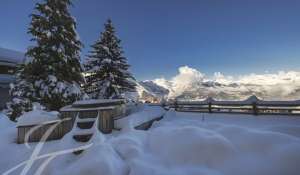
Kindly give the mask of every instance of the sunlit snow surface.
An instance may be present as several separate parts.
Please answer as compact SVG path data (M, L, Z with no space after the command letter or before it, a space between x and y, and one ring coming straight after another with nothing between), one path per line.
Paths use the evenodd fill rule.
M75 174L105 175L116 174L145 175L259 175L300 175L300 117L274 116L262 116L218 114L180 113L169 111L161 121L155 123L150 130L146 131L129 130L124 132L115 132L110 135L106 135L107 139L98 143L80 155L69 154L55 158L42 173L48 175L55 174ZM1 117L1 133L0 152L1 150L0 169L1 173L20 162L29 158L32 151L27 149L24 145L19 145L12 143L16 130L5 120ZM42 153L51 152L61 148L69 143L61 141L53 141L47 143L44 147ZM41 162L37 162L29 174L32 174ZM17 174L21 172L14 172Z

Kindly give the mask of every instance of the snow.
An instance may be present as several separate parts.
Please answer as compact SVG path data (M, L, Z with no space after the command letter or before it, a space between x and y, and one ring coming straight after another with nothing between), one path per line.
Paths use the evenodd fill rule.
M43 6L45 7L45 10L52 11L52 9L47 5Z
M77 175L90 174L125 174L127 168L125 163L121 159L113 148L111 144L105 143L105 139L104 135L99 132L97 128L98 128L98 120L96 120L93 126L90 130L94 133L90 141L85 145L92 145L85 150L83 155L76 157L70 154L59 157L59 161L53 162L53 164L48 167L45 171L52 174L66 174L64 175L71 174ZM60 148L68 149L71 148L76 148L79 146L85 146L81 143L75 142L72 137L75 134L80 130L76 127L74 127L71 132L70 132L62 139ZM66 147L67 144L70 147ZM72 161L69 159L72 158ZM78 120L79 118L75 119Z
M137 82L136 91L137 89L138 94L140 99L145 101L150 100L148 99L152 97L154 98L161 99L166 98L169 92L168 90L163 87L158 85L155 83L151 81L146 80L146 81Z
M144 108L139 111L128 116L115 121L115 126L116 128L120 128L123 130L131 130L135 127L140 125L151 120L161 117L164 115L165 111L162 107L158 106L144 106Z
M47 79L48 80L36 80L35 83L35 88L42 89L39 91L39 95L43 97L47 96L51 97L52 95L57 94L61 95L65 98L70 97L75 97L73 96L79 97L82 93L80 86L75 82L74 81L70 83L70 82L63 81L59 81L56 76L52 75L49 75Z
M112 59L111 59L106 58L102 60L102 63L105 64L110 64L112 61ZM106 48L107 48L107 47L106 46Z
M94 104L102 104L117 103L124 103L124 100L122 99L92 99L88 100L85 100L77 101L72 104L75 106L85 105Z
M51 83L53 83L57 82L57 80L56 76L52 75L48 75L48 78Z
M14 123L10 121L9 120L5 115L0 112L0 129L1 131L5 131L7 129L12 129L10 128L14 127Z
M114 106L97 107L72 107L72 105L67 105L69 106L66 106L60 109L60 111L69 112L84 111L99 110L111 110L115 108Z
M89 149L78 159L74 158L76 160L67 163L66 159L62 159L63 163L62 165L56 164L55 168L51 168L52 172L52 174L57 174L66 175L70 174L75 175L87 175L85 174L94 175L101 174L105 175L116 174L126 174L127 170L126 165L118 155L111 145L107 144L103 144L101 145L97 145L93 146ZM69 166L65 167L66 163ZM57 168L58 165L61 168ZM70 156L69 154L68 157Z
M296 162L300 161L300 143L299 136L287 134L292 130L299 130L300 119L295 117L279 116L261 116L257 117L249 115L234 115L187 113L179 113L171 111L166 114L164 119L156 123L151 130L146 133L141 133L136 131L122 135L114 145L119 145L123 142L122 146L117 146L124 157L130 157L125 161L130 162L131 174L179 174L222 174L226 175L253 174L263 175L268 174L298 174L300 170ZM282 128L282 132L276 132L268 129L275 126L289 126L289 128ZM119 140L123 137L122 141Z
M51 38L52 37L52 33L49 31L47 31L46 34L47 38Z
M137 92L126 92L122 94L122 96L125 100L126 98L126 101L131 102L138 102L139 100L139 93Z
M5 171L10 167L15 166L16 162L24 160L31 154L27 151L25 145L18 145L15 143L16 133L16 124L8 119L9 118L0 112L0 129L1 131L0 136L1 140L0 145L0 156L1 154L0 163L0 172L1 174Z
M58 114L60 114L56 111L49 112L38 109L28 112L26 112L18 118L17 124L17 128L19 126L24 126L40 124L44 123L55 122L59 121Z
M53 175L64 175L70 174L81 175L87 174L92 175L104 174L109 175L221 175L284 175L298 175L300 171L300 118L285 116L257 116L247 115L186 113L170 110L165 114L163 119L155 123L149 131L128 130L106 135L97 132L92 138L93 145L77 156L71 153L55 157L41 174ZM30 157L32 150L36 144L29 144L33 147L29 150L23 145L13 144L13 140L16 135L15 124L7 120L5 116L0 116L0 126L1 132L0 153L2 157L0 161L0 173L4 172ZM48 142L44 145L41 154L49 153L60 150L79 146L78 142L74 142L70 133L60 140ZM144 118L147 112L153 114L159 109L154 106L145 106L141 111L128 117L133 122L138 118ZM42 161L36 161L28 174L33 174ZM11 174L19 174L20 170Z

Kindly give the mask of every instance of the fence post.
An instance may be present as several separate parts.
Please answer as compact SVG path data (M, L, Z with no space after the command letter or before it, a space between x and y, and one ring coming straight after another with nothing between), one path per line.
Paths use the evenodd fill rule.
M252 105L253 113L254 115L258 115L258 110L256 102L253 102Z
M177 99L174 103L174 104L175 111L179 110L176 108L178 108Z
M208 106L209 113L212 113L211 102L210 103L209 101Z

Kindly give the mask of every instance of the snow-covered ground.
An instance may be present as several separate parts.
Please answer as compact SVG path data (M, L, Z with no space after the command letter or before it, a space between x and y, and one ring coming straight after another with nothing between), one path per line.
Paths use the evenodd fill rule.
M112 174L147 175L251 175L296 175L300 174L300 117L276 116L262 116L219 114L178 113L171 110L165 114L164 120L154 123L151 129L147 131L129 130L104 136L107 139L100 139L87 150L78 156L71 153L56 157L44 170L42 174L48 175L59 174L70 174L74 175L85 174L93 175L103 174L108 175ZM23 145L18 145L13 143L16 132L13 124L7 121L4 117L0 117L1 136L0 149L0 171L1 173L29 158L36 144L29 144L33 146L30 150ZM63 139L60 141L47 142L44 146L41 154L61 150L66 144L67 140ZM39 165L41 162L35 162L29 174L33 174ZM11 174L19 174L23 167L19 170ZM139 111L141 119L143 117L143 113Z
M123 129L122 130L122 132L134 129L134 127L138 126L142 124L151 120L156 119L162 117L165 113L166 112L162 107L158 106L152 106L144 105L140 105L138 111L129 115L130 116L125 117L115 121L115 128Z

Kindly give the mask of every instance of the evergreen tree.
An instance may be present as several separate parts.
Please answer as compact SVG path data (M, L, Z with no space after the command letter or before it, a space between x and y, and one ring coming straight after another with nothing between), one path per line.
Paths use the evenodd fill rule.
M71 4L71 0L44 0L44 3L37 3L35 7L36 12L31 15L32 21L31 21L28 33L34 37L30 40L36 44L28 49L26 55L30 60L18 71L16 83L12 86L11 93L14 99L9 103L10 107L15 106L13 101L21 101L15 99L21 99L27 101L31 101L22 105L29 106L31 102L37 102L38 102L44 106L49 110L57 110L63 106L71 103L80 98L84 95L80 87L80 84L85 82L82 76L82 69L80 63L80 50L82 45L76 33L76 24L74 19L69 13L68 8ZM19 111L17 115L21 114L23 109L13 109L14 112ZM30 111L30 107L26 109Z
M27 80L25 76L25 64L23 64L19 66L15 72L15 77L16 77L15 81L11 86L10 92L11 100L11 101L7 103L7 109L5 109L5 112L9 115L11 120L15 121L17 117L23 113L23 112L32 110L32 98L34 97L33 93L34 91L33 86L34 85L27 81Z
M105 25L105 31L101 33L100 39L95 42L92 46L92 50L88 56L88 60L85 65L87 72L89 75L87 78L86 90L90 95L93 98L97 99L102 98L106 99L117 98L121 98L122 94L126 92L135 91L135 82L133 77L128 70L129 66L126 57L123 56L124 53L120 45L121 40L117 38L114 27L110 18Z

